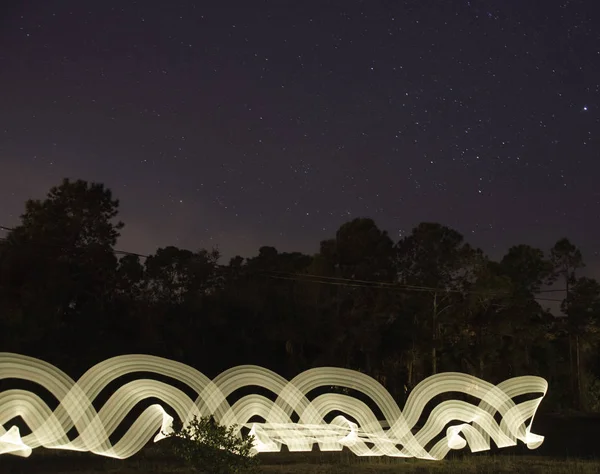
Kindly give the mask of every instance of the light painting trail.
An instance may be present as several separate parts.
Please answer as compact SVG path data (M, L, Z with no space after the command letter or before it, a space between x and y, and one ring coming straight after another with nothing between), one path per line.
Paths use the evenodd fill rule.
M59 406L53 411L40 396L28 390L10 389L0 392L0 453L28 457L36 447L92 452L99 455L122 459L136 454L153 438L157 442L171 431L173 419L159 403L148 406L114 445L108 439L134 407L145 399L157 398L186 424L195 416L213 415L218 423L248 428L255 435L255 452L279 451L284 443L292 451L310 451L315 442L322 451L338 451L346 447L359 456L377 456L414 457L432 460L442 460L451 449L462 449L468 445L472 452L490 449L490 440L500 447L515 446L519 439L531 449L541 446L543 437L530 432L534 415L547 390L547 382L541 377L526 376L509 379L496 386L473 376L460 373L443 373L427 378L413 389L402 412L387 390L373 378L349 369L326 367L307 370L290 381L265 368L247 365L229 369L212 380L193 368L181 363L150 355L125 355L106 360L89 369L77 382L49 363L20 354L0 353L0 379L21 379L41 385L56 398ZM123 376L141 372L165 376L185 384L197 394L195 400L176 387L157 380L142 378L122 384L97 411L93 403L108 384ZM314 389L335 387L343 387L361 392L377 406L383 415L382 421L365 402L347 394L325 393L309 398ZM464 393L479 401L477 405L461 400L444 400L432 408L425 422L417 426L427 404L435 397L447 393ZM273 393L273 400L257 393L243 396L232 404L227 401L235 391L249 386L260 387ZM20 416L32 432L22 437L18 427L8 423ZM523 395L536 395L520 403L515 403L514 398ZM79 435L71 441L66 434L74 427ZM250 422L258 417L264 422Z

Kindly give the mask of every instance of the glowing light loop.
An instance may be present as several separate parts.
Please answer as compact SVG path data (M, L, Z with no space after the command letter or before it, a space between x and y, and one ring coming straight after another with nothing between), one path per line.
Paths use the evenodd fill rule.
M145 355L126 355L108 359L91 368L77 382L50 363L19 354L0 353L0 379L20 379L36 383L51 393L59 405L53 411L38 394L26 390L10 389L0 392L0 453L28 457L36 447L92 452L99 455L122 459L132 456L151 440L159 441L171 432L173 419L161 404L152 404L141 413L117 442L113 444L108 440L138 403L151 398L159 399L186 424L195 416L213 415L220 424L249 428L255 439L255 452L279 451L284 443L292 451L310 451L315 443L324 451L338 451L346 447L359 456L377 456L414 457L432 460L443 459L451 449L463 449L468 445L472 452L490 449L491 439L499 447L515 446L520 439L532 450L542 445L543 437L531 433L531 424L538 407L547 390L547 383L542 377L530 376L512 378L496 385L463 373L441 373L425 379L411 392L402 412L387 390L373 378L349 369L326 367L307 370L289 381L269 370L256 366L240 366L225 371L212 380L192 367L160 357ZM176 387L154 379L143 378L122 384L97 411L94 402L107 385L126 375L140 372L168 377L186 385L198 395L193 399ZM383 420L379 419L366 402L342 393L323 393L309 400L311 391L335 386L360 391L383 413ZM477 405L460 399L443 400L432 408L424 423L418 425L425 412L426 405L435 397L449 393L462 393L480 401ZM260 387L272 393L275 401L257 393L243 396L232 405L227 401L235 391L249 386ZM7 425L19 416L32 432L22 437L16 425ZM524 395L537 395L519 404L515 398ZM78 436L71 440L66 434L75 427ZM250 422L258 417L265 422Z

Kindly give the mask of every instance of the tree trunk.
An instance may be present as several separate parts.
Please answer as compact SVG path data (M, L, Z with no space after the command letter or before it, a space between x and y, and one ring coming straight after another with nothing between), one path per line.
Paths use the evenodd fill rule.
M371 353L370 350L368 350L364 351L365 366L365 370L368 375L372 375L371 357Z
M580 398L578 390L578 378L577 374L579 363L574 361L573 354L574 347L573 346L573 327L570 314L567 308L566 314L568 323L569 351L570 384L573 396L572 402L575 409L580 409ZM568 271L565 275L565 291L566 289L565 298L568 303L569 301L569 293L570 289L569 280L569 274ZM578 337L577 339L577 352L578 350Z
M434 376L437 372L437 354L436 350L437 338L437 309L438 311L437 302L437 291L434 295L433 301L432 324L432 373Z
M413 342L413 347L410 353L409 360L407 365L408 379L408 385L409 389L412 389L413 385L414 362L414 344Z
M479 378L484 379L484 366L485 368L483 349L483 339L484 339L483 335L484 329L480 324L478 327L477 341L478 351L478 364Z
M580 352L580 348L579 337L580 336L576 335L576 342L575 340L576 348L576 370L577 392L576 392L578 407L580 410L585 407L583 407L581 379L581 373Z

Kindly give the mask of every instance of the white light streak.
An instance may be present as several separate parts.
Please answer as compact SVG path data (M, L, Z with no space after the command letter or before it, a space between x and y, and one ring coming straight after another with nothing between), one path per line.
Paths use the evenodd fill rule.
M265 368L247 365L229 369L212 380L193 368L181 363L150 355L125 355L106 360L89 369L77 382L49 363L20 354L0 353L0 379L20 379L36 383L52 394L60 404L53 412L41 397L28 390L8 389L0 392L0 453L28 457L36 447L92 452L99 455L122 459L132 456L152 439L159 441L171 432L173 419L159 403L147 407L117 442L111 444L109 437L137 404L150 397L158 399L186 424L195 416L213 415L218 423L229 426L247 427L255 437L255 452L279 451L284 443L292 451L310 451L315 443L324 451L339 451L346 447L359 456L377 456L412 457L433 460L443 459L451 449L462 449L468 445L472 452L490 449L490 440L500 447L515 446L519 439L531 449L539 448L544 438L530 432L535 413L548 388L544 378L529 376L512 378L496 386L473 376L454 372L437 374L422 381L411 393L402 412L388 391L378 382L365 374L342 368L324 367L307 370L290 381ZM157 380L142 378L121 385L97 411L93 403L106 386L121 377L138 372L151 373L172 378L190 387L197 395L194 401L178 388ZM329 389L334 386L357 390L367 396L383 415L383 420L378 419L369 404L350 395L338 393L324 393L309 399L310 393L319 388ZM417 425L427 404L435 397L447 393L467 393L478 405L459 399L444 400L434 406L423 425ZM235 391L248 386L259 387L272 392L274 401L257 393L244 396L231 405L227 400ZM19 415L32 432L22 437L17 426L7 425ZM514 397L535 393L535 397L516 404ZM66 435L75 426L78 436L71 441ZM263 423L249 423L255 417L262 419ZM501 415L500 423L493 417L497 412ZM335 416L329 423L333 412L346 414ZM297 423L291 422L294 414L299 418Z

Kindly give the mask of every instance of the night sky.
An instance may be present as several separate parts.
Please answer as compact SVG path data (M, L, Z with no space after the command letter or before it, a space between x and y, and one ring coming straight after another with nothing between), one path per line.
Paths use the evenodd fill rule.
M563 235L581 247L591 272L600 274L600 2L596 0L564 0L264 1L40 0L11 2L0 9L0 226L16 226L27 198L41 198L65 176L106 183L121 201L121 218L126 225L118 248L146 254L161 246L174 245L194 250L219 246L225 257L255 255L261 245L272 245L283 251L317 252L319 240L332 237L341 224L355 217L371 217L397 241L421 221L436 221L452 227L496 259L512 244L526 243L548 249Z

